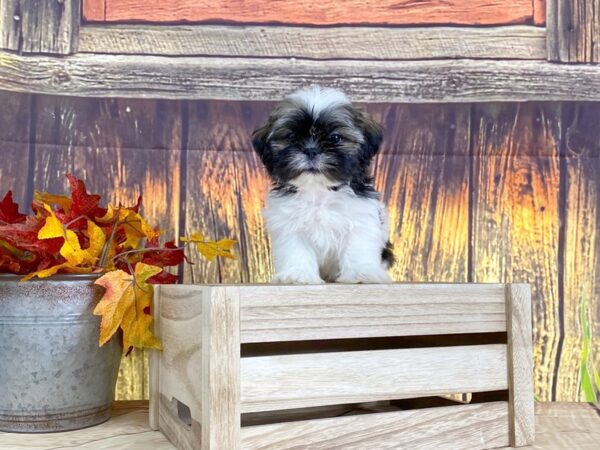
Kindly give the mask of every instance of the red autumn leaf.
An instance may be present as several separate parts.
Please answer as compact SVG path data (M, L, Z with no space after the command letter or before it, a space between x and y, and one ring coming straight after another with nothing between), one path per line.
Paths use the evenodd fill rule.
M161 267L170 266L176 266L182 263L185 259L184 249L177 247L173 241L171 241L164 244L164 250L153 250L144 253L141 261L144 263ZM147 241L146 248L158 247L158 238Z
M3 223L10 224L21 223L25 221L26 215L22 214L18 212L18 205L13 200L12 191L8 191L8 192L0 203L0 223L5 222Z
M62 245L63 239L59 238L54 239L42 240L38 239L38 235L39 229L43 226L45 218L41 220L34 217L28 217L24 223L20 223L7 225L0 225L0 236L11 244L20 249L34 252L52 254L58 254Z
M139 213L142 203L142 195L138 196L138 197L136 205L133 206L126 209L130 209L132 210L136 213Z
M178 281L178 276L176 275L171 274L163 270L162 272L154 276L148 280L148 284L176 284Z
M66 174L71 188L72 204L72 210L71 214L74 218L81 215L87 216L91 218L100 217L106 214L106 209L100 207L99 204L101 197L98 195L91 195L87 193L86 187L83 181L78 179L71 174Z

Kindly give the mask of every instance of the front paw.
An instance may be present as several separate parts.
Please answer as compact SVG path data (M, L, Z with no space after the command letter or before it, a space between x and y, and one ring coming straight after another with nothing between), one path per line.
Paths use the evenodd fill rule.
M324 284L326 282L319 277L321 276L308 273L277 273L273 279L273 283L280 284L310 285Z
M342 272L336 280L336 283L351 284L379 284L392 283L393 281L390 275L383 269L366 269L364 270L357 270Z

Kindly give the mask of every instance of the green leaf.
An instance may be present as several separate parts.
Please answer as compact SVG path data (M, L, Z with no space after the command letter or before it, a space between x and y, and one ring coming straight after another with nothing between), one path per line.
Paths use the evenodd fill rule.
M582 295L580 314L580 320L583 332L583 344L581 353L580 374L581 389L586 402L596 403L598 401L597 390L600 392L600 378L593 364L591 348L592 342L591 329L588 317L587 304L585 295Z
M597 403L598 398L597 397L595 388L590 375L589 370L587 366L582 366L581 371L581 388L584 394L585 401L589 403Z

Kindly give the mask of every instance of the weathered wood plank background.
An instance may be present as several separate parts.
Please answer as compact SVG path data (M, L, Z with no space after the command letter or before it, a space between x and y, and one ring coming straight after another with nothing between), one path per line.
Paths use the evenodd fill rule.
M532 22L535 16L539 21L540 15L539 9L543 7L542 0L432 0L427 2L410 0L379 0L375 2L366 0L338 0L334 2L322 2L311 0L280 0L276 2L268 2L264 0L218 0L214 1L182 0L172 0L168 2L157 0L83 0L83 14L85 19L91 21L126 21L171 22L179 21L200 22L221 21L245 23L268 23L279 22L322 25L341 24L474 24L482 25L522 23Z
M444 105L374 104L365 106L386 128L385 143L373 167L376 183L390 209L393 237L400 260L392 272L397 281L514 281L531 283L534 297L535 389L539 399L580 400L578 380L581 339L580 311L582 295L587 296L597 348L600 343L600 130L597 124L600 103L532 103L528 104ZM30 201L34 189L64 190L64 172L72 171L111 201L129 203L143 193L145 214L172 237L198 230L211 237L233 236L239 240L239 260L209 264L192 255L198 264L183 271L186 282L260 282L269 280L271 267L269 246L260 211L269 182L250 146L249 133L266 118L272 102L176 101L112 99L87 99L0 93L0 150L4 163L0 165L0 191L13 187L17 200ZM118 399L147 398L147 358L143 353L134 354L122 364Z

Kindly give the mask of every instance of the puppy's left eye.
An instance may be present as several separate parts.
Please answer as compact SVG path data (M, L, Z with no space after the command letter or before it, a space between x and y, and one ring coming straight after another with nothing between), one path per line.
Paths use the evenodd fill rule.
M329 139L330 143L335 144L339 144L342 140L342 136L336 133L329 135Z

